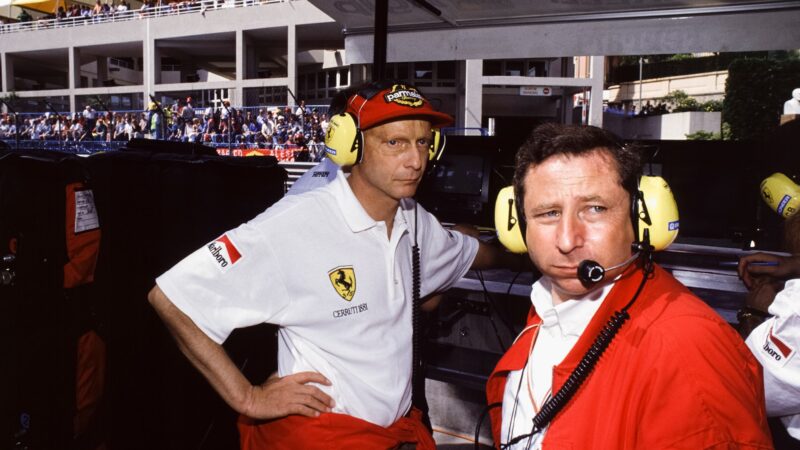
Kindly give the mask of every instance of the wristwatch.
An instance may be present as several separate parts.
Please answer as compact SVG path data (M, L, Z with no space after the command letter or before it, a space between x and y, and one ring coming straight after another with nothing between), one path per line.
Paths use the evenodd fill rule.
M747 306L745 306L737 311L737 319L739 323L748 320L756 320L760 323L769 318L772 317L769 313Z

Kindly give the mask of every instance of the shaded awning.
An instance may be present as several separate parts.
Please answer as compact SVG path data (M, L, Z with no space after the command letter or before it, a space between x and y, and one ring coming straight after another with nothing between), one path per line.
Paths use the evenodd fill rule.
M66 6L66 0L12 0L12 5L34 10L50 14L56 13L58 6Z

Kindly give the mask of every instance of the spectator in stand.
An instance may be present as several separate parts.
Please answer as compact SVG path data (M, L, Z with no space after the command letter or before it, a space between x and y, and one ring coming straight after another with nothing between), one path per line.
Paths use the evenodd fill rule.
M97 117L97 113L91 105L86 105L83 112L83 116L85 123L85 132L90 133L94 130L96 123ZM98 5L100 1L98 0Z
M217 136L219 132L219 129L215 120L212 116L206 122L205 127L203 131L204 137L204 142L217 142Z
M328 125L329 123L327 114L322 114L320 120L320 126L321 132L323 136L327 133Z
M46 139L51 132L51 128L46 118L35 119L33 130L31 134L31 138L37 140L42 140Z
M244 123L242 127L242 132L243 140L248 143L254 143L256 135L259 133L259 129L255 119L253 117L251 111L247 111L246 116Z
M5 116L1 119L0 120L0 138L4 139L9 137L10 124L8 118L4 115Z
M164 119L162 111L154 101L149 104L146 120L146 129L152 139L164 139ZM141 129L141 128L137 123L137 127Z
M289 127L286 122L285 117L286 116L280 115L277 122L275 133L275 143L279 148L283 148L283 147L287 142L289 138Z
M307 112L304 100L301 100L300 103L296 109L294 114L302 124L304 120Z
M28 13L26 9L23 8L17 17L18 22L28 22L33 20L33 17Z
M186 138L188 142L194 142L198 141L198 137L200 134L200 119L194 118L190 124L187 124Z
M109 125L107 120L105 117L101 117L101 118L97 120L94 130L95 134L94 139L103 142L108 142L110 137L109 130Z
M125 123L124 119L120 114L116 114L114 118L114 124L112 134L112 140L116 141L120 141L126 139L124 138L125 130Z
M134 127L141 129L137 124L135 124L132 118L128 117L124 123L123 140L129 141L133 138L134 134Z
M180 141L183 135L182 131L176 122L168 124L167 131L168 129L167 136L167 140L174 141Z
M192 105L192 97L187 97L186 102L180 110L180 115L181 125L191 125L195 115L194 109Z
M84 129L83 125L80 120L76 118L72 120L72 124L69 128L69 136L68 140L75 141L80 141L84 133Z
M31 139L32 134L34 130L34 122L36 119L26 118L21 121L19 132L19 139Z
M103 6L100 0L96 0L95 4L92 10L92 15L94 18L98 18L102 16L103 14Z
M229 140L229 131L228 120L222 120L219 124L219 131L217 135L218 141L227 143Z

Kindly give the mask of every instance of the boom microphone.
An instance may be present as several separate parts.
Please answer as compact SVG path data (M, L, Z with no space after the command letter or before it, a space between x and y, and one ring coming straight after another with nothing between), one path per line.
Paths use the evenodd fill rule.
M602 267L598 262L591 260L584 260L579 263L577 270L577 276L582 283L590 285L595 284L603 280L606 272L628 265L638 257L642 253L638 250L636 253L622 263L606 268Z

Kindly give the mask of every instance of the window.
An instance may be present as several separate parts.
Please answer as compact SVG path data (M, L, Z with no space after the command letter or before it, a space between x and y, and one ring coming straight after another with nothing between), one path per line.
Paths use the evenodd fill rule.
M523 61L519 60L509 60L511 61L506 61L504 75L507 76L519 76L523 75Z
M502 73L502 60L484 60L483 65L483 76L500 76Z
M437 63L437 78L440 80L455 80L456 76L456 63L453 61L442 61Z
M407 63L398 63L396 66L397 71L396 78L401 80L405 80L409 79L409 64Z

